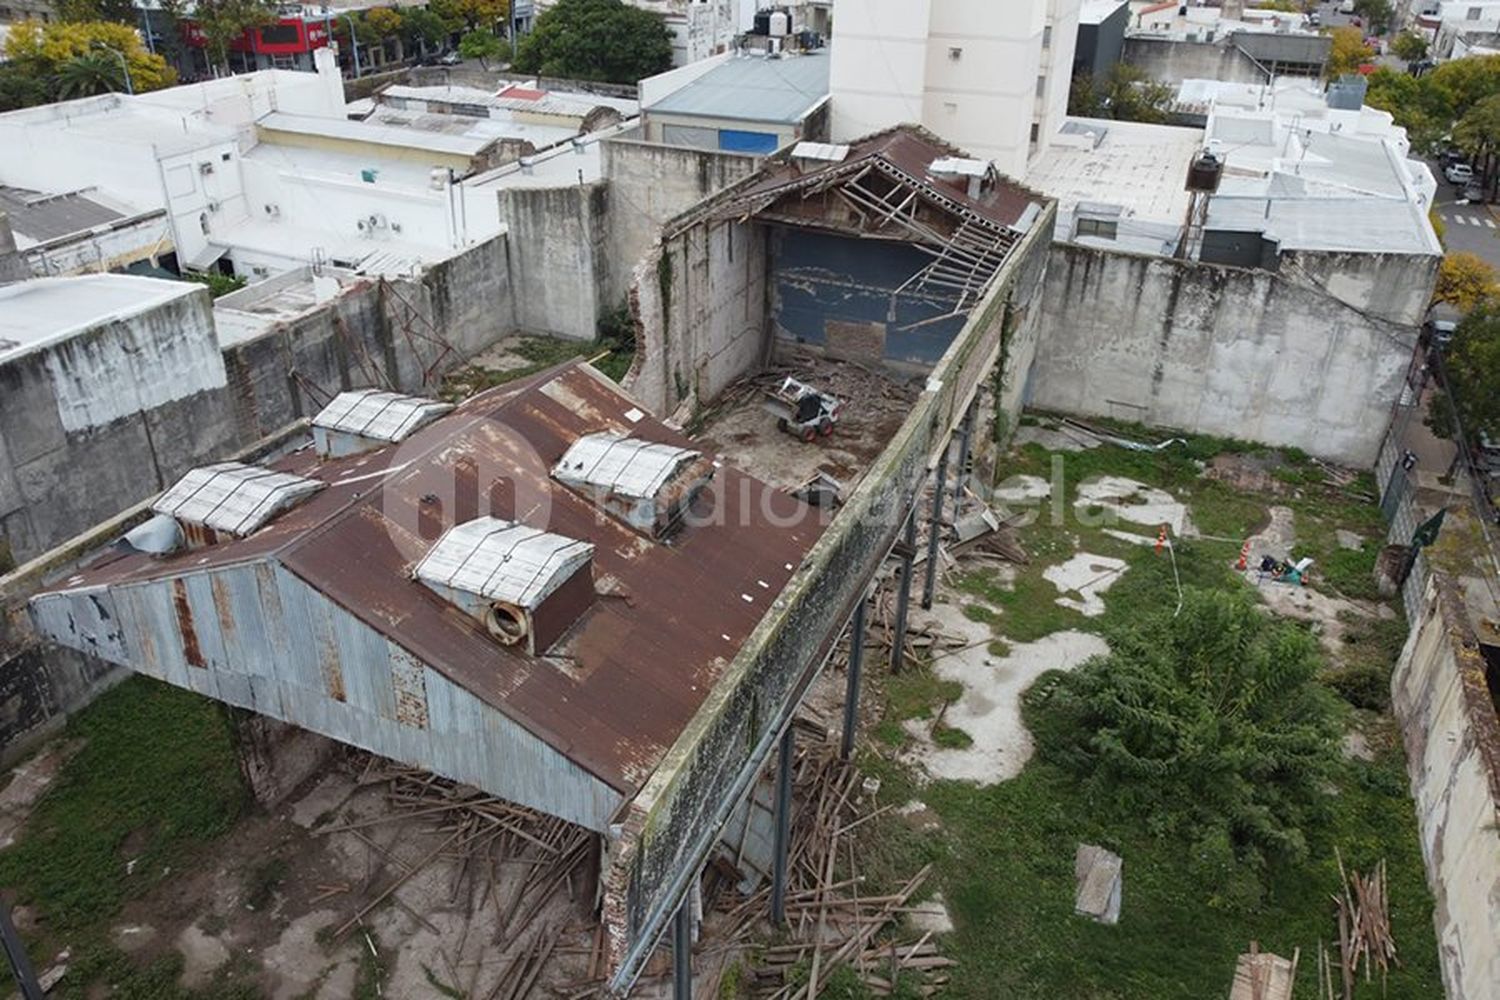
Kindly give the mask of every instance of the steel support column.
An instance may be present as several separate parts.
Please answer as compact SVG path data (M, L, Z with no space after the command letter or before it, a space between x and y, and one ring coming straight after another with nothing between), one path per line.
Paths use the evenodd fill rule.
M0 900L0 943L4 949L21 997L25 1000L44 1000L44 995L19 935L11 920L9 908L4 902Z
M673 950L673 968L674 996L675 1000L691 1000L692 990L692 964L691 960L692 940L692 895L687 893L683 899L674 919Z
M785 927L785 897L790 831L792 760L794 752L794 723L789 721L779 743L775 797L773 863L771 895L771 915L773 926Z
M967 476L967 471L971 452L974 417L977 399L968 407L962 426L959 458L956 470L954 484L954 506L955 514L961 509L962 493Z
M864 649L866 618L866 599L862 593L852 616L851 629L851 643L848 664L846 693L843 716L843 729L840 752L842 759L848 760L851 755L858 723L858 706L860 694L862 665Z
M948 456L949 448L945 442L937 467L927 550L927 561L921 605L924 609L930 609L933 603L944 506L944 496L947 484Z
M897 547L901 560L900 577L890 660L890 669L893 674L899 673L904 661L905 643L912 581L914 573L914 557L916 553L916 507L914 502L906 523L905 533L901 543Z

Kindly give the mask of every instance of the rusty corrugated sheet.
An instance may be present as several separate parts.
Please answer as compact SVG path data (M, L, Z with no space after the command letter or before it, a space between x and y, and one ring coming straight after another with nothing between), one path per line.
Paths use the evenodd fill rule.
M241 647L264 649L279 662L308 662L297 689L323 693L323 705L281 706L280 717L301 716L318 731L344 731L354 705L373 705L404 730L436 728L448 702L432 703L418 666L425 665L495 709L622 794L634 793L684 727L823 529L802 503L732 468L717 469L715 485L694 503L694 522L664 543L632 529L550 478L549 471L573 440L586 433L610 429L688 448L693 442L648 416L592 369L575 365L476 397L398 446L321 464L309 447L276 465L329 485L251 536L163 559L113 553L67 582L69 589L104 586L142 592L134 604L158 626L133 639L142 670L194 688L220 683L217 670L179 673L178 644L187 663L202 666ZM479 622L411 579L411 567L426 551L434 517L446 529L457 513L474 514L478 511L594 543L598 595L550 657L534 658L494 642ZM288 696L260 685L245 665L230 662L223 697L234 702ZM267 634L236 643L242 600L253 600ZM162 621L144 584L167 584L176 622ZM276 582L279 572L291 573L332 604L313 601ZM410 655L408 665L369 645L369 633ZM234 585L212 582L223 573L235 576Z

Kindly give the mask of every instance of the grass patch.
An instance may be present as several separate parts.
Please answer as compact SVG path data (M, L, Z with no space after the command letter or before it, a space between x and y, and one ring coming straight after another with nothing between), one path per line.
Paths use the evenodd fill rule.
M523 336L510 348L511 352L524 360L525 364L502 370L469 365L448 374L438 395L446 401L456 402L485 390L526 378L578 357L590 358L609 352L595 364L598 370L616 382L621 381L633 362L633 332L629 341L619 340L617 331L605 332L601 321L601 337L593 341L581 341L539 336Z
M952 727L942 724L938 724L932 729L931 736L937 746L950 749L965 749L973 745L973 741L969 734L960 728Z
M963 686L959 682L942 680L926 664L909 662L900 674L887 677L885 685L886 707L885 720L897 722L912 719L927 719L933 717L934 709L957 700L963 693Z
M217 972L210 983L200 990L188 990L177 984L185 965L182 956L174 951L142 966L125 953L109 945L96 944L76 950L68 964L68 972L48 996L58 1000L82 1000L107 995L138 1000L255 1000L263 995L258 985L251 980L247 963L231 961Z
M51 930L62 934L94 926L112 917L126 899L140 894L162 879L164 869L184 870L204 845L230 829L246 799L223 709L208 699L144 677L133 677L101 696L69 723L66 735L86 741L37 806L16 845L0 853L0 884L16 890L17 902L40 907ZM130 860L136 860L133 875L125 872Z

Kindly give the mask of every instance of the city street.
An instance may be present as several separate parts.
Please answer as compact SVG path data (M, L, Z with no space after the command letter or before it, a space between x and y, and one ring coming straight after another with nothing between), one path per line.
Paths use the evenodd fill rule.
M1492 207L1479 203L1461 203L1453 186L1444 179L1436 163L1429 162L1439 185L1434 209L1445 225L1444 239L1447 249L1465 251L1474 253L1500 269L1500 226Z

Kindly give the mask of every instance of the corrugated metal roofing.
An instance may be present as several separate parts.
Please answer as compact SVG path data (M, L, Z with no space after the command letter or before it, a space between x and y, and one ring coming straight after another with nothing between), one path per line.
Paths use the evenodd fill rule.
M653 498L684 463L698 457L698 452L607 432L587 435L575 441L552 471L559 481L572 485L606 489L613 493L636 499Z
M253 533L283 510L323 488L324 484L315 480L234 462L227 462L191 470L153 504L152 511L240 537Z
M639 410L636 403L592 369L575 364L483 392L396 446L324 462L308 447L275 464L277 470L316 479L327 487L247 537L161 558L112 550L68 579L65 588L131 589L143 584L168 591L180 580L251 566L289 573L415 659L496 709L622 794L634 794L691 718L825 528L802 502L729 466L715 470L714 485L695 502L692 517L668 544L647 538L550 477L550 469L579 436L606 430L684 449L693 442ZM487 514L593 543L595 576L607 594L584 611L561 649L569 668L497 643L482 623L412 578L412 570L439 534L424 531L424 498L439 494L449 521ZM294 629L276 643L313 643L317 639ZM371 670L351 661L349 683Z
M749 56L731 59L643 109L646 114L670 114L795 125L829 93L829 55L822 51L777 59Z
M79 191L51 195L31 190L0 185L0 211L8 215L15 233L39 243L59 237L84 232L125 217L122 213L92 200Z
M413 571L417 579L531 610L592 558L593 545L494 517L483 517L455 526L445 533Z
M365 389L341 393L313 418L313 426L349 433L389 442L400 442L421 427L453 409L452 405L429 399L372 389Z

